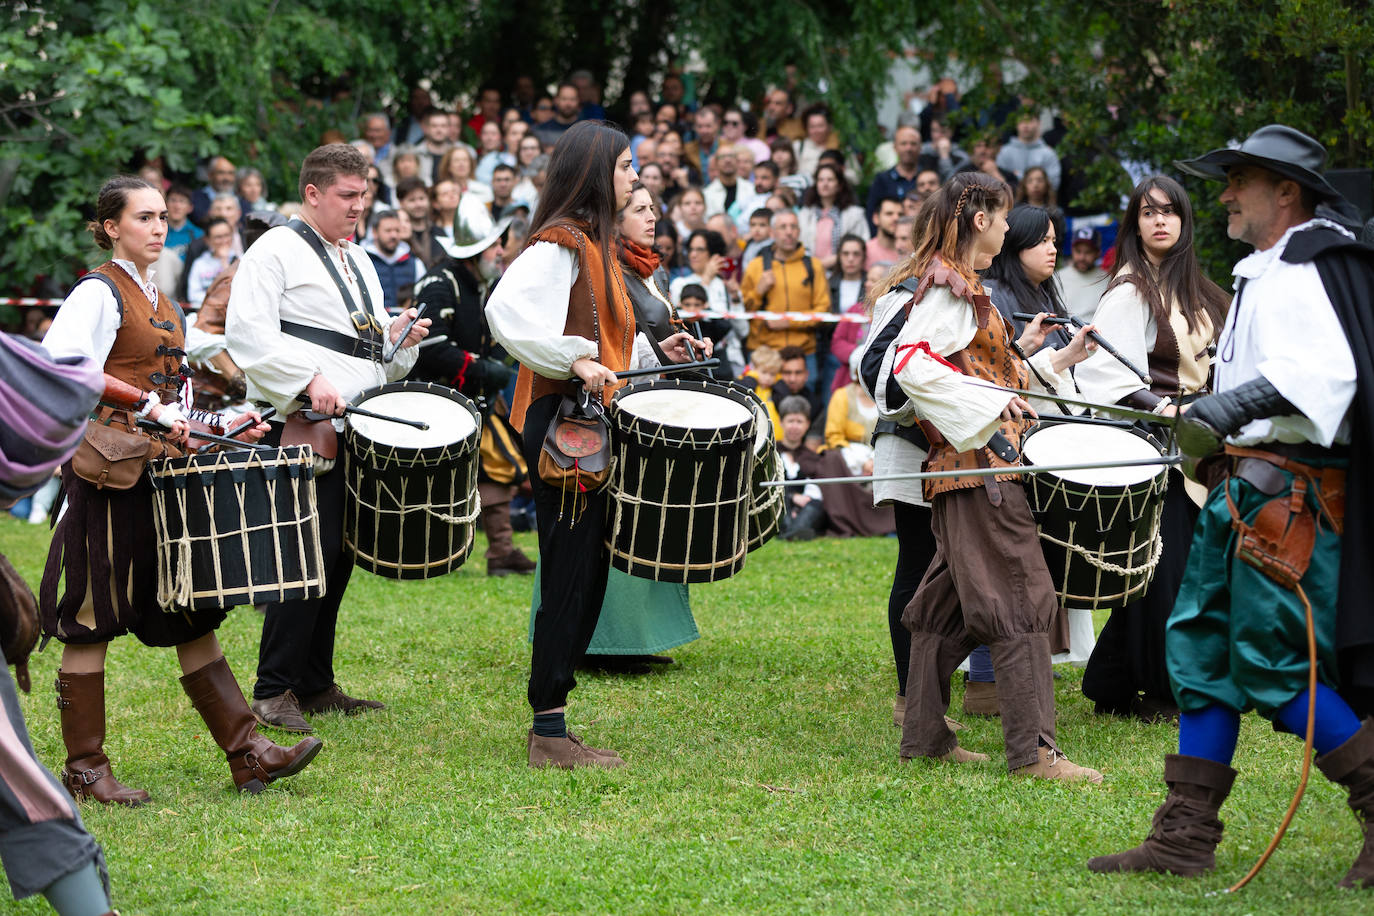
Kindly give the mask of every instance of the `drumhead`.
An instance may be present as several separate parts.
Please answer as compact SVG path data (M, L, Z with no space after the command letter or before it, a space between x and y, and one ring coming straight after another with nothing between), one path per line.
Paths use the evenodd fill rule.
M1159 458L1162 454L1152 443L1128 430L1116 427L1069 423L1059 423L1039 427L1025 438L1022 451L1028 463L1044 466L1123 460ZM1166 469L1164 464L1112 468L1088 469L1054 473L1058 477L1078 484L1112 486L1128 486L1150 480Z
M441 446L465 440L477 429L473 414L463 404L441 394L420 390L405 390L380 393L366 398L355 406L380 414L429 423L428 431L403 424L352 414L348 415L348 423L358 434L373 442L402 448L423 449Z
M676 388L660 388L640 391L631 391L618 397L617 402L620 410L649 421L683 429L720 429L736 427L747 423L750 417L750 408L729 398L705 391Z

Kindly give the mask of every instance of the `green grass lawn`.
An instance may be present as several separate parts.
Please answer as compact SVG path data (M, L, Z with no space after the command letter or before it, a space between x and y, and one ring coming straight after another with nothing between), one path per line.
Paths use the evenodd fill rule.
M528 578L486 579L480 538L473 560L455 575L403 584L355 572L341 621L336 671L345 690L386 701L389 710L359 718L316 718L326 748L306 771L253 797L235 795L226 763L178 685L175 654L122 639L110 651L108 751L120 780L152 792L153 804L134 810L85 805L82 816L108 856L116 906L125 914L958 912L962 913L1374 913L1374 895L1335 888L1359 847L1359 832L1340 791L1316 772L1293 827L1266 871L1235 897L1208 896L1240 877L1266 845L1297 782L1301 744L1246 716L1237 764L1243 775L1222 813L1227 827L1215 875L1199 879L1091 876L1084 860L1140 841L1162 796L1162 755L1175 749L1176 730L1094 717L1071 667L1057 683L1060 742L1070 756L1107 774L1098 788L1014 781L1005 774L998 721L966 718L961 744L991 754L994 764L974 767L899 762L890 712L895 687L884 612L896 541L889 539L768 544L732 580L691 590L702 639L673 652L678 665L641 677L580 676L568 719L591 743L617 749L629 764L614 772L530 771L525 764ZM31 661L35 693L22 702L39 759L56 770L64 758L51 686L61 649L56 643ZM261 618L249 608L232 613L219 634L242 686L251 688ZM47 530L5 517L0 523L0 547L35 586L47 547ZM4 902L2 912L41 913L45 904Z

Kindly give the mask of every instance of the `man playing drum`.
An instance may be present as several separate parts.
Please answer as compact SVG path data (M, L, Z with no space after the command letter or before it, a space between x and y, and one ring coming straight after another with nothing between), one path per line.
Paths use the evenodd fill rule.
M318 147L303 160L299 181L302 210L289 224L271 229L243 257L233 285L225 332L229 353L247 377L250 400L267 401L288 418L284 427L274 426L266 441L288 445L310 443L315 449L318 510L326 587L323 597L267 604L252 708L261 722L304 734L313 730L302 714L338 711L353 714L384 705L346 695L334 680L333 655L337 615L354 563L343 542L345 491L342 469L331 471L339 449L339 420L309 421L303 410L340 418L350 400L365 389L404 377L415 363L415 346L428 332L428 318L414 324L391 363L383 363L383 344L394 343L416 313L412 309L393 319L384 310L380 281L369 257L349 239L361 214L368 169L367 158L345 143Z
M1373 432L1369 380L1362 373L1374 352L1366 321L1374 282L1374 254L1337 223L1315 215L1319 204L1341 207L1345 202L1321 174L1327 153L1316 140L1286 126L1270 125L1253 132L1237 149L1222 149L1176 165L1191 175L1228 182L1220 198L1228 212L1228 236L1255 246L1235 267L1236 293L1219 344L1214 393L1190 405L1180 425L1179 445L1191 457L1215 456L1223 477L1202 509L1182 585L1166 630L1166 655L1173 692L1181 711L1179 753L1165 757L1166 800L1154 816L1152 832L1139 847L1088 862L1095 872L1151 871L1193 875L1212 869L1223 826L1217 815L1238 773L1231 767L1242 712L1253 708L1284 731L1311 735L1319 770L1349 791L1349 805L1364 824L1363 850L1340 884L1349 887L1374 886L1374 723L1361 720L1346 700L1374 684L1374 620L1368 612L1370 499L1368 478L1350 458L1351 444L1368 446Z

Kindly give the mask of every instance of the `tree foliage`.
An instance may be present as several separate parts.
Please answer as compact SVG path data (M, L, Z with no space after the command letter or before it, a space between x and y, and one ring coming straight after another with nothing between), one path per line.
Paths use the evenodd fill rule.
M1337 166L1367 166L1374 157L1374 9L1351 0L986 0L965 4L879 0L657 0L467 0L459 5L433 0L223 0L203 5L160 0L36 0L7 6L0 19L0 287L27 290L39 274L63 285L94 254L79 230L100 179L159 155L173 171L190 172L197 159L217 150L263 169L273 196L290 196L299 157L332 129L353 136L358 115L405 96L409 86L427 80L441 99L469 98L483 82L508 89L522 73L545 85L580 67L590 70L604 86L652 89L670 65L694 69L699 98L756 99L768 85L791 81L803 96L829 100L842 134L860 151L879 140L874 112L897 55L916 54L940 77L951 59L974 73L998 64L1016 80L1006 89L1060 113L1069 131L1060 151L1089 178L1082 200L1111 210L1131 185L1121 162L1166 169L1174 159L1211 149L1273 120L1291 124L1322 139ZM1201 213L1202 247L1215 275L1236 253ZM1198 183L1195 201L1214 196Z

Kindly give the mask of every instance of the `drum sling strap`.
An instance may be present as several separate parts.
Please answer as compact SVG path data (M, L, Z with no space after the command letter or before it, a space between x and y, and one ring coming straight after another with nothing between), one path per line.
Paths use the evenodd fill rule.
M279 323L282 332L345 355L378 362L382 359L383 344L382 330L373 313L373 303L367 285L351 256L344 250L343 257L358 280L363 300L363 307L359 308L317 233L302 221L293 220L289 225L311 248L320 259L337 288L358 336L354 337L334 331L284 320Z

